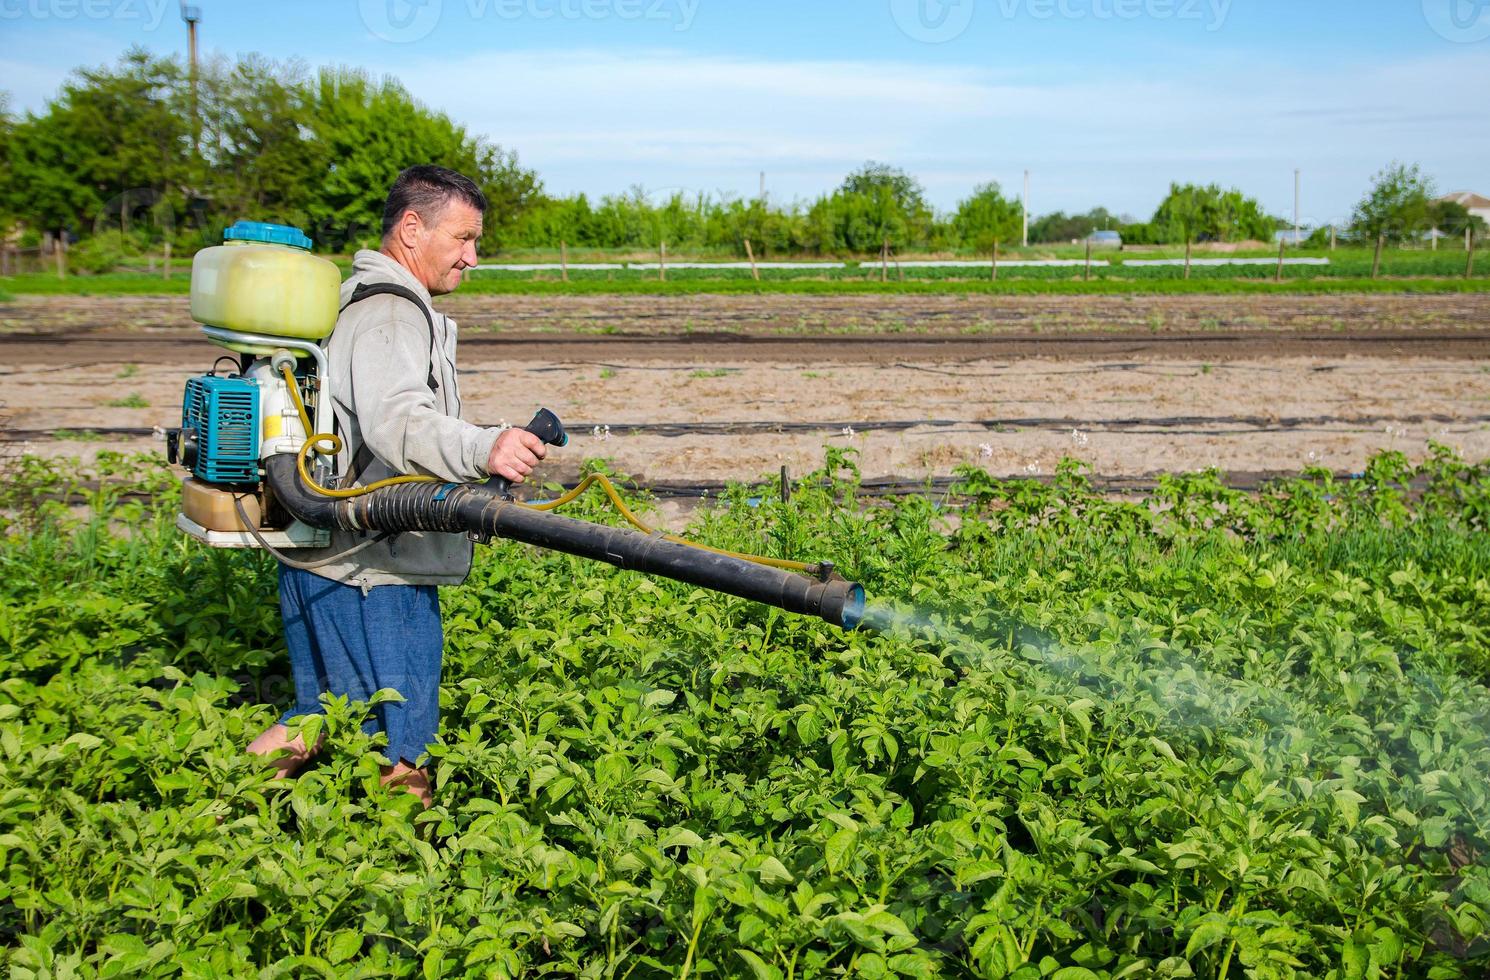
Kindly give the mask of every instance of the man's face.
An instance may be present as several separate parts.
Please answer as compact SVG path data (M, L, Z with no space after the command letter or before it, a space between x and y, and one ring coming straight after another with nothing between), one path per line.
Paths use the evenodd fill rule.
M460 286L464 271L477 265L476 243L482 233L483 221L481 212L460 200L452 200L434 216L433 222L423 223L417 236L413 257L417 267L413 270L432 295L448 294Z

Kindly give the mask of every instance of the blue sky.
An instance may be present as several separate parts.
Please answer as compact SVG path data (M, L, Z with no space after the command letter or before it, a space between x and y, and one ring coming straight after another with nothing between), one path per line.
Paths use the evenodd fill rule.
M775 199L806 198L831 187L866 158L894 162L919 176L934 204L949 209L976 184L994 179L1015 193L1031 169L1033 211L1082 210L1095 205L1147 217L1172 179L1239 186L1277 214L1292 214L1294 167L1303 169L1303 220L1322 224L1345 217L1374 172L1393 159L1420 162L1443 190L1473 189L1490 195L1490 101L1482 92L1490 67L1490 0L837 0L256 0L200 0L204 57L257 53L311 65L346 64L396 76L421 100L520 155L554 192L613 193L632 187L753 196L762 170ZM0 0L0 83L18 109L40 109L75 65L111 62L133 43L164 53L185 51L176 0Z

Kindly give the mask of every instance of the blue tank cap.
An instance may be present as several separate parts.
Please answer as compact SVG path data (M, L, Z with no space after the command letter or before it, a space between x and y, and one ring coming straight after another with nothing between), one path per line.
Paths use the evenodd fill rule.
M233 241L256 242L281 245L309 251L313 244L311 239L298 228L270 223L246 221L239 221L224 231L224 242Z

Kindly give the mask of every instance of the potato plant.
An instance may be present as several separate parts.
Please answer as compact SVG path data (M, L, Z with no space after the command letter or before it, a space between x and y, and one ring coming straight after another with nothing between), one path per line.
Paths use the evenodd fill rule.
M362 731L368 706L327 699L324 753L298 780L276 784L241 749L289 697L271 563L263 554L208 552L175 533L170 479L144 462L103 455L105 485L84 517L45 500L87 477L24 462L3 482L0 563L0 956L13 977L212 976L950 977L1470 978L1490 970L1490 543L1490 472L1438 447L1423 466L1385 453L1356 481L1311 471L1252 496L1228 490L1215 473L1171 476L1145 501L1103 499L1073 462L1050 484L1002 482L968 469L952 498L912 497L886 507L857 501L853 455L837 450L788 504L740 487L697 516L690 533L715 545L834 560L869 587L879 632L854 633L680 585L503 542L482 551L468 584L445 592L447 657L434 809L378 787L379 739ZM156 495L151 505L124 496L126 476Z

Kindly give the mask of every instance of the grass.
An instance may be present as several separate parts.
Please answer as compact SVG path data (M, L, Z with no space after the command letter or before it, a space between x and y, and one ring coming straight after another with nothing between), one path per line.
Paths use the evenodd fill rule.
M1392 250L1383 261L1383 278L1371 280L1372 250L1344 247L1335 252L1312 250L1290 251L1289 258L1327 257L1330 266L1285 266L1282 282L1274 282L1274 265L1194 267L1188 280L1182 267L1094 266L1088 280L1079 267L1002 268L996 283L978 268L913 268L903 270L904 280L892 269L889 282L881 282L878 260L849 261L845 269L765 269L757 281L748 270L669 269L667 282L660 281L657 272L627 269L616 271L571 270L568 283L556 273L476 271L462 287L464 293L497 295L630 294L648 295L739 294L824 294L930 293L999 295L1357 293L1474 293L1490 291L1490 257L1479 263L1474 277L1466 279L1463 250ZM93 276L74 275L61 280L51 273L35 273L0 279L0 297L23 295L180 295L189 292L190 276L184 271L165 279L154 273L122 271ZM1098 252L1093 259L1117 263L1182 257L1183 250L1165 249L1152 251ZM1082 249L1068 246L1042 246L1008 254L1007 259L1082 258ZM1196 258L1272 258L1274 250L1228 253L1197 251ZM492 261L547 260L558 256L530 249L506 253ZM635 250L615 250L584 257L629 262L649 257ZM727 254L676 255L676 261L731 259ZM906 261L948 256L903 256ZM333 256L346 272L347 259ZM958 254L959 261L981 257Z
M465 294L546 296L551 295L841 295L1170 295L1461 294L1490 292L1490 279L1329 279L1272 281L1237 279L1194 279L1190 280L1094 278L1090 281L1063 279L1002 279L997 282L965 280L925 280L890 281L802 279L763 281L729 279L597 281L573 280L569 283L528 280L474 279L461 287Z
M106 407L115 408L140 409L151 407L149 402L136 392L120 398L113 399L105 403Z

